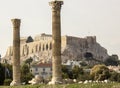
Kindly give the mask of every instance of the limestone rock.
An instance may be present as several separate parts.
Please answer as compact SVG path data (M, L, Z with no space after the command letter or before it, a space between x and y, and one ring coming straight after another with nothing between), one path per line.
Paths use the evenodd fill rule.
M27 83L29 83L33 85L42 83L43 82L43 78L38 75L36 75L35 78L34 78Z
M21 84L13 80L10 84L10 86L17 86L21 85Z
M96 41L96 37L94 36L88 36L84 38L75 37L71 36L62 36L61 39L61 45L62 49L61 52L62 62L65 62L67 60L81 60L86 58L85 55L90 54L92 57L93 58L97 59L95 60L103 61L108 57L107 50L98 43ZM43 34L35 36L35 38L33 38L33 42L29 42L27 41L26 43L27 38L22 38L22 42L20 46L20 48L21 62L29 58L30 57L32 57L35 62L39 61L44 62L51 62L52 58L52 35L43 33ZM11 45L10 47L8 47L5 57L2 59L6 58L8 62L8 63L12 63L13 49Z

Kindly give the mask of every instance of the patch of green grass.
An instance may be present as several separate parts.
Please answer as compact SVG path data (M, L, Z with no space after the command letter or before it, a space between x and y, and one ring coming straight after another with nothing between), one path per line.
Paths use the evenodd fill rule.
M28 85L14 86L0 86L0 88L120 88L120 83L90 83L86 84L70 84L56 85L47 85L43 84L39 85Z

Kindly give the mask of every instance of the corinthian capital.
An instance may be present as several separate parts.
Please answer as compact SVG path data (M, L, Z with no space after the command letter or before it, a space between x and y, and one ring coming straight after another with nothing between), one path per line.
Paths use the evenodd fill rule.
M14 27L20 27L21 20L19 19L11 19L13 26Z
M52 1L48 3L50 4L48 5L52 6L52 10L55 11L60 10L61 9L61 5L63 5L63 1Z

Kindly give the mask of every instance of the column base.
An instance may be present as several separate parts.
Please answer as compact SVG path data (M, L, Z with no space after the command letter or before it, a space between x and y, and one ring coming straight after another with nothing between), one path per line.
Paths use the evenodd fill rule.
M10 86L18 86L22 84L19 82L17 82L13 80L10 84Z
M52 85L57 84L63 84L62 79L63 78L61 78L55 77L57 78L52 78L52 80L47 84L51 85L54 84Z

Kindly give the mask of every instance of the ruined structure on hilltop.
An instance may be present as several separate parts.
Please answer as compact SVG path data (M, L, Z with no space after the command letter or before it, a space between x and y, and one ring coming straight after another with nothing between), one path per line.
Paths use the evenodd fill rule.
M107 50L100 45L100 44L96 42L96 37L94 36L88 36L84 38L75 37L71 36L62 36L61 39L61 45L62 49L61 52L62 58L62 62L68 60L68 59L71 60L81 60L86 58L86 56L89 56L97 60L102 61L103 61L108 57ZM30 36L25 38L21 38L20 52L21 60L22 61L23 61L29 58L29 57L33 57L34 59L34 61L38 61L51 62L52 56L52 35L47 34L43 33L44 34L36 35L34 39ZM11 45L7 50L6 54L4 58L6 58L8 61L8 63L12 63L11 60L11 59L13 55L13 49Z

